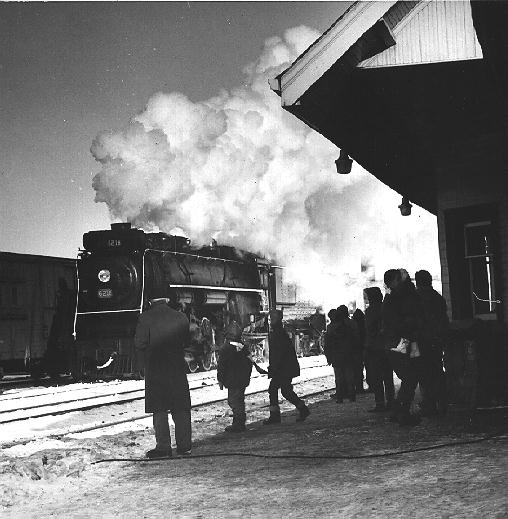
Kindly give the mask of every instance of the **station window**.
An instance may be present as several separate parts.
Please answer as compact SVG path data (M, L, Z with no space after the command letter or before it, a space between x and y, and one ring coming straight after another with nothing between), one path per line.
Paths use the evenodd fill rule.
M492 241L493 226L491 221L479 221L481 222L468 223L464 225L464 233L465 257L469 273L470 289L472 295L473 317L496 318L496 303L494 302L496 292L494 266L494 257Z
M500 296L502 280L500 267L502 263L498 224L499 218L497 204L480 204L480 205L460 207L444 211L447 268L449 280L451 318L459 320L476 318L498 320L502 320L501 305L495 302Z

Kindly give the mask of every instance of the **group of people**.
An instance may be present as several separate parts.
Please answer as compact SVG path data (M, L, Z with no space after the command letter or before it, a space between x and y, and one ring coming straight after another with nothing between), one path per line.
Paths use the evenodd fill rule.
M381 311L381 322L380 335L391 366L401 381L401 385L394 403L392 419L403 425L414 425L419 423L419 415L410 415L410 409L418 384L422 393L421 414L428 416L437 414L446 410L446 396L445 377L443 369L443 353L449 321L445 299L432 288L432 277L428 271L422 270L415 273L416 288L405 269L390 269L384 273L384 283L389 291L383 301Z
M415 274L416 288L405 269L392 269L385 272L384 281L387 292L384 298L378 286L364 289L366 309L364 314L358 310L351 319L345 304L328 312L329 322L325 334L325 354L335 373L336 391L333 397L340 403L345 397L354 402L357 393L363 391L363 364L367 365L367 382L375 397L374 412L392 410L392 420L404 425L416 425L420 417L409 412L418 383L423 396L422 413L429 415L437 413L445 407L445 393L442 355L448 320L445 300L432 287L431 275L422 269ZM191 404L183 349L189 337L189 321L183 313L169 306L165 299L152 299L149 310L140 315L136 329L135 342L145 375L145 412L152 413L156 447L146 453L148 458L168 457L172 455L168 411L172 413L178 455L191 454ZM269 390L270 413L263 423L267 425L280 423L279 391L299 411L297 421L304 421L310 414L309 408L293 389L292 379L301 373L294 347L282 323L282 310L270 310L269 315L269 365L267 373L256 364L242 340L242 327L232 319L227 327L224 344L219 355L217 374L219 387L228 389L228 403L233 413L233 423L225 429L232 434L246 430L245 391L249 384L253 367L270 378ZM393 370L401 380L401 386L395 398Z
M443 297L432 288L432 277L428 271L422 270L416 272L414 285L405 269L390 269L384 273L384 281L387 293L384 298L380 287L364 288L365 314L357 309L350 319L348 309L344 304L328 313L330 321L325 334L325 354L329 364L333 365L336 382L336 393L332 396L340 403L345 397L354 402L357 392L363 392L363 362L365 363L367 383L375 398L375 406L371 412L392 411L391 420L403 425L417 425L421 415L433 415L446 410L445 384L442 357L448 322L446 303ZM418 383L422 394L421 414L411 414L410 410ZM396 398L393 377L393 371L401 379L401 386Z
M225 428L227 432L240 432L245 430L245 391L250 382L250 378L253 366L261 373L266 373L271 380L268 389L270 408L270 415L263 423L267 425L281 423L281 418L278 395L280 389L283 397L294 405L299 411L298 422L306 419L310 412L304 401L300 399L293 389L292 379L300 375L300 369L295 350L289 337L282 324L283 313L279 310L271 310L269 314L269 360L268 373L259 367L251 357L247 347L241 341L242 330L234 320L227 328L226 341L220 352L217 369L217 377L220 388L226 387L228 391L228 403L233 413L233 424Z
M139 315L135 336L135 341L139 362L145 376L145 411L153 414L153 426L157 445L146 453L147 458L171 457L172 453L168 411L171 413L175 426L176 453L183 456L191 454L191 403L184 356L184 346L189 338L189 322L185 314L168 305L166 299L152 299L148 310ZM271 380L269 386L270 413L264 424L269 425L281 422L278 396L279 392L299 410L297 421L303 421L309 416L310 410L294 391L291 379L300 375L299 363L290 339L282 324L282 310L271 310L269 314L269 366L267 372L257 365L252 358L248 349L242 341L242 327L233 319L227 327L225 340L219 355L217 374L220 389L226 387L228 391L228 403L233 413L233 423L226 428L226 432L241 432L245 430L245 391L249 384L253 365L259 372L267 374Z

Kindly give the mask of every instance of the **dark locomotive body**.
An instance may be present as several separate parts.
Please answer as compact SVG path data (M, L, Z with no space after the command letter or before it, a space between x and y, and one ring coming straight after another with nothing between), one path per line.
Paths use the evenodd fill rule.
M102 376L137 375L137 363L133 340L138 316L152 298L166 298L169 304L180 306L190 319L191 339L186 349L186 359L191 371L214 368L217 350L221 348L226 328L233 319L244 328L244 336L254 350L261 354L267 333L266 314L270 306L294 303L295 293L282 283L282 269L272 266L266 261L252 254L229 247L213 245L194 249L186 238L159 233L145 233L126 224L112 224L111 230L87 232L83 238L84 249L78 262L78 298L75 322L75 357L73 363L73 373L76 378L96 375L99 368Z

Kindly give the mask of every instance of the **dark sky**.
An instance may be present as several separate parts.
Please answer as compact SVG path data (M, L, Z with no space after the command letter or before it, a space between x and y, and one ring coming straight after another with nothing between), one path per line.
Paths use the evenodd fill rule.
M252 2L80 3L0 3L0 220L0 251L75 257L83 233L91 229L109 228L110 219L104 204L95 204L91 180L99 170L89 151L93 139L100 131L119 128L144 107L151 95L159 91L180 91L194 101L208 99L223 89L229 90L243 83L243 67L257 58L266 39L302 23L323 33L342 13L351 2Z

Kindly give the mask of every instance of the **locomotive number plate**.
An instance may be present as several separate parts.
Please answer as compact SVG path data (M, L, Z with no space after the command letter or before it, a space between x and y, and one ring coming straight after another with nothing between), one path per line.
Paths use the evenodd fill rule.
M99 289L98 292L98 297L102 299L105 299L112 298L113 294L112 289L108 289Z

